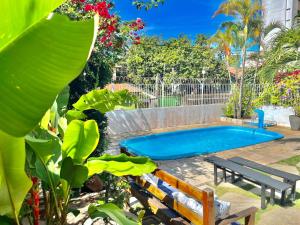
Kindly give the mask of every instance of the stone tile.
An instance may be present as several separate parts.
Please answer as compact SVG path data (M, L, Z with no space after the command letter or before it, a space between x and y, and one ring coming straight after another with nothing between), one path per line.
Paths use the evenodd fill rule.
M257 224L258 225L300 225L300 209L295 207L291 208L291 207L287 208L276 208L269 211L263 214Z
M235 213L243 210L252 206L259 208L260 208L260 201L259 199L251 198L242 194L233 192L228 192L221 196L220 199L231 203L231 206L230 213Z

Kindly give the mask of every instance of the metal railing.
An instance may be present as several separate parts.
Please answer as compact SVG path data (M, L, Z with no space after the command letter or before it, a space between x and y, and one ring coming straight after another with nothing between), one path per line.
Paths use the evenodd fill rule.
M138 108L172 107L179 106L213 104L224 104L228 103L229 99L234 97L237 92L237 88L235 84L230 84L227 82L221 83L217 83L210 81L198 79L179 80L168 82L162 80L150 81L143 83L133 82L128 79L119 79L108 85L106 88L112 91L116 91L126 89L138 98L136 104ZM269 85L253 84L246 84L244 87L244 94L249 102L257 98ZM279 99L278 105L285 105L285 99ZM268 105L273 103L269 102L264 103Z

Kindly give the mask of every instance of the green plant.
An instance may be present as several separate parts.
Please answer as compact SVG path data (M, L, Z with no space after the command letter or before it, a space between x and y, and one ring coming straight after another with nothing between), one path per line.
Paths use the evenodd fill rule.
M65 16L50 13L61 4L64 0L51 0L47 1L39 0L32 1L24 0L2 0L1 5L3 11L0 16L1 35L0 40L0 80L0 104L1 108L0 119L0 223L4 224L10 221L7 217L13 218L15 224L20 224L20 208L32 184L24 170L25 166L25 160L27 160L27 172L32 176L36 176L40 178L46 191L45 196L45 204L49 203L51 207L45 209L50 215L47 219L52 222L64 223L72 188L81 186L91 173L91 168L96 173L107 171L117 175L129 173L133 168L133 174L139 174L135 169L135 165L141 163L150 165L143 168L145 173L153 170L155 165L147 159L134 159L124 156L112 158L105 156L86 162L86 159L98 143L98 128L95 121L86 121L72 120L68 127L65 119L57 117L54 113L58 103L53 104L59 92L82 71L92 49L97 29L98 18L81 21L71 21ZM34 204L34 218L37 223L39 209ZM38 194L35 189L34 196L38 202ZM38 181L34 178L34 185ZM26 145L27 154L24 153ZM125 166L126 171L121 169Z
M227 104L226 105L223 110L224 115L227 117L233 118L237 118L238 103L239 95L239 91L237 87L235 86L233 86L232 91L232 93ZM243 92L242 111L242 118L246 118L251 116L253 108L252 97L252 91L253 93L252 86L250 85L245 85Z
M300 117L300 105L297 105L293 107L295 112L295 115L299 117Z
M156 165L147 158L141 157L129 157L124 155L114 156L104 155L100 157L89 158L98 145L99 133L97 123L93 120L82 121L77 119L86 119L85 112L91 110L97 110L103 113L132 104L134 98L126 91L112 92L105 90L94 90L81 97L74 105L75 109L66 112L69 124L64 126L59 123L54 123L55 120L68 122L66 118L59 114L59 108L54 107L45 114L39 127L26 137L28 157L28 174L41 180L43 189L43 198L45 203L47 224L65 224L67 214L74 211L69 208L69 202L73 188L79 188L91 177L95 174L99 174L105 171L115 176L132 175L141 175L153 171ZM62 99L56 98L62 106L67 104L67 102L63 103ZM109 196L109 191L105 195Z
M300 55L299 51L300 43L300 27L289 29L283 29L270 41L269 46L265 51L263 63L261 67L258 72L259 77L263 82L267 82L272 83L276 75L281 72L287 72L293 71L299 69L300 65Z
M244 84L244 80L246 69L247 51L249 47L249 42L252 42L253 40L257 40L257 36L259 36L261 32L260 26L262 6L259 0L246 0L248 1L240 0L227 0L221 4L218 9L215 13L214 16L222 14L235 17L237 21L236 26L239 30L238 35L239 48L234 48L239 53L236 55L240 55L241 67L241 74L239 78L237 83L239 88L239 97L237 107L237 117L241 119L244 110L243 105Z
M141 157L129 157L125 155L113 156L105 155L94 158L88 158L91 153L95 150L99 139L99 134L96 122L92 120L83 121L77 120L72 120L65 131L63 140L60 140L59 137L48 131L39 128L26 137L27 150L30 154L30 172L31 176L37 176L42 182L46 214L47 224L65 224L67 214L73 210L69 208L69 202L71 194L73 188L80 188L89 177L106 171L116 176L133 175L138 176L153 171L157 166L147 158Z
M202 69L205 68L206 72L206 76L210 76L210 78L224 78L226 74L225 64L217 58L217 54L215 54L215 50L209 47L207 38L203 35L198 35L194 43L187 36L182 36L175 39L163 40L158 37L143 37L141 40L141 44L131 46L123 60L119 64L125 67L129 78L131 78L136 83L149 81L149 78L154 79L158 74L162 74L166 82L179 78L183 79L190 78L202 78Z
M299 105L299 100L300 92L299 88L300 80L300 76L288 76L281 80L280 82L272 84L266 84L263 91L254 101L254 105L257 107L264 105L271 105L289 107L293 107L295 110L296 108L295 113L298 113L297 108Z
M19 225L19 210L26 195L31 186L31 182L24 172L25 156L25 135L37 125L48 108L52 105L58 92L80 73L85 63L91 49L96 26L93 20L74 22L69 21L65 16L55 15L47 16L64 1L60 0L43 1L39 0L33 2L24 0L17 1L5 0L1 3L3 11L0 16L0 25L2 34L0 40L0 66L1 74L0 95L2 96L0 102L1 107L0 118L0 144L1 156L0 165L1 169L0 178L0 215L12 217Z

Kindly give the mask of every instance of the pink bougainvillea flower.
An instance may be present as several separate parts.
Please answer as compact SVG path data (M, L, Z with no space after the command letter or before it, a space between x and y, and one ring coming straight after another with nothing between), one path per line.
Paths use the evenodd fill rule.
M89 11L90 11L94 10L94 6L90 4L86 4L84 10L88 12Z

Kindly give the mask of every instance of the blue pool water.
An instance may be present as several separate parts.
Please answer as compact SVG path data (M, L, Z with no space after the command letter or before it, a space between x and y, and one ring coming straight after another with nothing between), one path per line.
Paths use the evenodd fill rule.
M179 131L148 135L124 140L120 144L121 147L125 147L129 152L138 155L147 156L155 160L162 160L175 159L223 151L231 149L243 147L270 141L277 139L283 138L284 136L278 133L262 129L258 129L238 126L218 126L216 127L200 128L188 130L183 130Z

